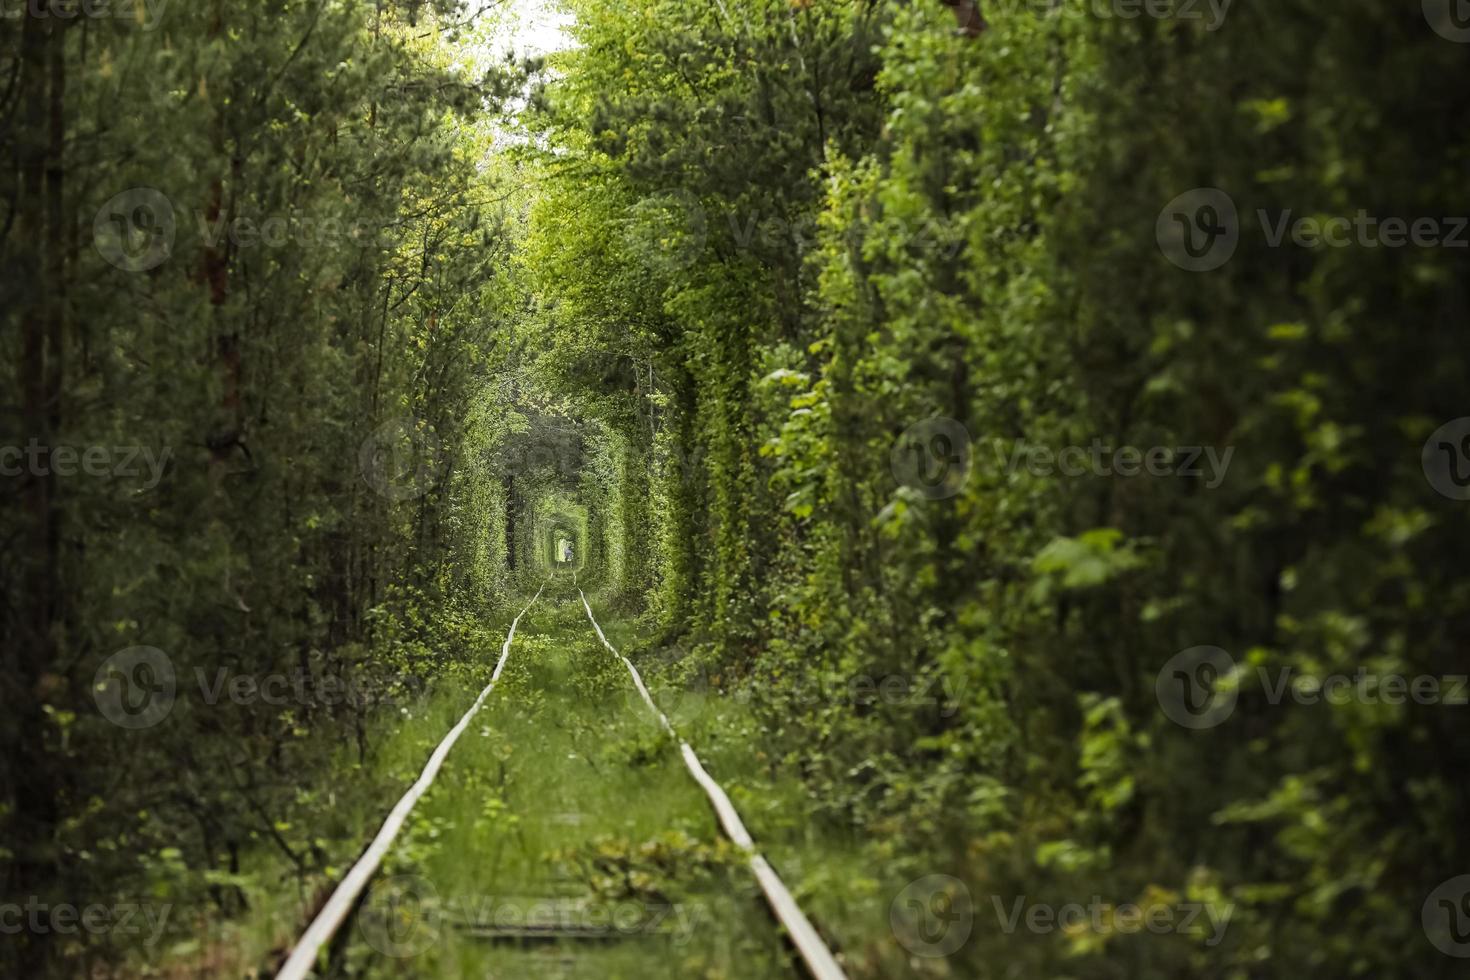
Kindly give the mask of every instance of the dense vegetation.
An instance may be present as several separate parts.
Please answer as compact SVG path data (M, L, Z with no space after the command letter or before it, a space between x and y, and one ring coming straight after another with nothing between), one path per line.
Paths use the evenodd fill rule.
M153 30L129 19L22 18L5 20L4 360L11 370L4 445L50 447L50 461L8 480L4 535L4 835L7 895L200 894L224 914L239 909L233 881L258 841L267 841L304 873L323 863L306 815L326 796L320 754L339 738L366 750L367 719L380 700L401 698L434 662L455 658L463 631L425 628L425 609L452 620L450 602L490 561L467 545L495 512L478 506L454 457L482 401L494 327L480 308L507 239L494 225L493 188L475 168L483 136L471 117L516 85L508 68L476 80L455 69L411 10L338 3L217 4L171 5ZM178 681L179 703L164 725L129 733L99 713L93 688L107 662L133 675L140 646L166 652ZM288 678L287 702L220 687L221 678ZM103 447L97 476L66 469L65 448ZM44 956L37 936L7 941L6 958Z
M1420 906L1441 881L1470 870L1467 708L1360 697L1302 705L1270 695L1279 675L1453 676L1467 671L1466 507L1427 482L1420 449L1462 406L1470 377L1466 248L1272 245L1279 217L1463 215L1467 46L1436 32L1417 4L1242 2L1224 17L1112 17L1085 3L987 5L982 30L961 6L879 0L570 0L577 46L542 64L477 57L454 4L277 0L168 7L155 31L137 21L22 18L3 25L3 349L14 379L3 445L144 447L169 458L156 477L7 476L3 700L6 893L198 895L198 919L239 915L260 862L285 858L302 882L319 883L355 844L331 837L328 763L369 762L386 712L493 642L494 616L551 567L561 537L607 601L644 623L643 655L750 707L769 771L802 782L810 819L866 837L900 878L952 874L989 913L990 896L1232 905L1222 943L1206 929L1156 936L1112 928L1011 936L984 927L948 958L910 963L942 975L1449 977L1458 963L1426 940ZM97 710L104 661L136 646L166 650L184 688L198 672L307 677L308 697L204 711L183 697L163 725L122 732ZM1238 246L1222 266L1191 271L1158 235L1165 206L1195 188L1220 188L1237 208ZM1233 715L1193 729L1172 721L1157 683L1177 654L1220 647ZM1064 448L1163 449L1161 472L1058 465ZM32 935L4 952L35 970L99 950ZM135 220L139 186L171 201L173 229ZM894 676L936 697L875 698L853 682ZM855 977L892 961L847 950ZM324 697L329 676L363 696ZM1189 446L1205 475L1179 474ZM94 216L117 212L125 241Z

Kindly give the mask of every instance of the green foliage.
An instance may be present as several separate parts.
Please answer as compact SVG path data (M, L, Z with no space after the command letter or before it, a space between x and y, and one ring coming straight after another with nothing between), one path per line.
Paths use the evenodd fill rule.
M1470 610L1456 567L1466 525L1423 481L1418 446L1439 421L1454 417L1467 372L1455 312L1464 305L1463 251L1266 248L1254 213L1441 215L1457 208L1458 105L1438 81L1464 68L1464 52L1408 13L1363 4L1323 13L1298 3L1233 7L1215 31L1202 18L1102 18L1086 5L997 8L979 38L956 36L941 5L754 2L731 5L577 4L579 49L562 54L537 125L554 147L524 260L536 287L551 372L577 347L575 386L644 466L603 491L634 498L620 519L657 547L641 577L649 616L748 696L770 758L809 785L812 811L835 826L902 830L911 849L965 879L1024 894L1048 880L1065 894L1212 895L1241 907L1222 947L1086 936L1030 941L1008 959L1039 974L1170 975L1444 975L1451 966L1423 941L1416 911L1441 870L1463 866L1453 713L1379 704L1269 705L1253 668L1442 675L1464 665L1453 639ZM1229 726L1200 734L1176 726L1160 711L1153 680L1174 653L1206 643L1249 663ZM1205 275L1179 270L1161 254L1154 227L1166 202L1198 185L1225 188L1241 211L1241 246L1227 266ZM1025 464L1027 450L1104 446L1210 447L1228 455L1218 482L1085 472L1071 477ZM933 415L958 419L972 436L973 468L956 498L932 500L896 482L888 455L903 430ZM949 685L955 710L808 694L892 674ZM999 947L976 941L957 954L960 973L979 976Z
M472 114L493 109L513 69L471 78L423 28L450 34L456 3L285 3L161 5L157 31L120 18L8 18L0 50L7 88L3 188L4 303L0 303L0 341L15 393L0 442L7 446L102 448L133 460L139 447L161 463L142 477L34 472L6 478L5 541L3 638L10 657L3 684L4 892L84 905L150 897L189 911L168 925L183 934L209 914L239 915L253 899L255 876L283 861L304 887L345 856L313 830L327 795L316 791L339 753L364 760L369 731L482 641L474 618L504 593L484 531L498 519L482 483L458 465L470 434L462 425L493 341L482 311L502 243L481 204L494 183L478 170L489 132ZM153 728L123 730L99 713L96 683L109 656L136 645L164 651L178 684L174 709ZM0 954L17 974L74 973L83 957L124 958L142 938L118 933L57 937L26 932ZM132 241L168 226L171 245L151 268L130 272L108 256L107 201L134 187L152 188L149 210L121 213Z
M3 346L16 394L4 445L147 445L174 453L157 482L21 477L0 530L18 557L0 573L8 667L1 677L6 885L187 897L234 916L259 892L254 860L269 849L305 884L340 866L342 845L310 829L324 745L366 761L384 700L482 677L486 611L512 604L557 568L555 541L574 540L574 570L599 601L640 616L640 658L677 648L654 688L691 676L738 698L766 778L801 784L801 819L852 834L905 874L944 870L989 895L1228 904L1238 910L1218 947L1190 930L1153 942L1115 927L972 940L936 970L1106 977L1444 976L1454 965L1425 943L1417 909L1466 854L1463 726L1452 708L1378 701L1273 702L1266 676L1463 674L1470 596L1459 568L1470 534L1461 509L1425 484L1422 441L1464 409L1464 250L1271 247L1256 214L1434 217L1463 212L1465 46L1446 42L1414 11L1370 3L1232 5L1226 19L1100 16L1098 4L1002 4L979 35L957 32L946 4L820 0L569 0L578 45L539 62L466 73L476 58L451 44L459 5L280 1L254 8L208 3L171 11L166 29L25 19L0 40L6 99ZM95 673L113 651L144 644L168 651L177 669L357 679L368 700L180 709L151 733L120 732L92 711ZM180 219L170 261L126 274L83 242L104 203L140 184L160 188ZM1190 273L1167 260L1155 231L1166 203L1201 186L1225 190L1239 211L1239 247L1222 268ZM1154 681L1175 653L1207 644L1231 652L1236 711L1217 729L1188 730L1162 712ZM718 863L687 841L614 842L566 857L596 882L650 897L673 865ZM939 416L969 432L970 467L950 497L903 484L892 455L911 426ZM1036 454L1093 446L1215 450L1215 480L1035 465ZM638 778L665 763L662 736L635 733L580 755ZM210 231L271 216L355 232L264 247ZM891 975L906 957L884 944L849 951L853 976ZM590 703L618 671L596 652L570 689ZM476 828L500 822L506 794L477 775ZM360 471L378 456L408 467L410 493ZM34 972L52 955L31 943L10 956ZM577 746L597 740L586 716L560 731ZM874 696L887 677L933 696ZM418 842L459 831L425 817ZM854 883L869 905L881 874Z

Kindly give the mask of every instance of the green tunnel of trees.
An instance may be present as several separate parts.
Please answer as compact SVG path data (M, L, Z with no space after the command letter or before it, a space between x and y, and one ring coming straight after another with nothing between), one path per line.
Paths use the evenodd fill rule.
M327 747L370 760L383 706L486 650L570 537L579 574L610 608L645 625L650 647L677 645L750 700L764 757L809 787L809 819L891 841L890 860L917 873L943 867L982 893L1169 895L1236 903L1226 943L979 937L958 954L957 977L1003 958L1022 975L1448 977L1456 964L1424 941L1419 908L1438 882L1470 867L1470 725L1445 706L1344 703L1285 709L1266 702L1264 672L1454 676L1466 672L1468 511L1426 482L1420 448L1445 422L1468 413L1466 248L1273 247L1258 214L1444 216L1465 213L1467 45L1445 40L1415 4L1239 2L1216 29L1192 17L1102 17L1085 5L1004 4L968 33L944 4L889 0L570 0L577 46L542 63L492 55L458 3L202 0L136 18L1 21L1 348L10 378L1 445L42 445L44 466L5 478L0 879L10 894L191 895L204 916L239 914L255 853L270 849L304 875L323 874L335 850L311 829L325 802ZM144 738L99 714L96 683L110 657L141 646L165 651L184 685L199 671L356 678L367 699L200 711L184 701ZM1241 667L1234 716L1207 731L1183 728L1160 711L1155 678L1176 654L1218 646ZM1240 238L1230 262L1204 272L1171 263L1155 236L1161 209L1192 188L1220 188L1238 208ZM1219 480L1081 473L1015 463L1033 451L1097 445L1229 450ZM967 434L961 478L937 494L895 477L905 432L948 418ZM797 688L895 674L956 694L932 703L811 703ZM34 936L3 947L18 964L124 953ZM107 449L106 477L66 476L61 447Z

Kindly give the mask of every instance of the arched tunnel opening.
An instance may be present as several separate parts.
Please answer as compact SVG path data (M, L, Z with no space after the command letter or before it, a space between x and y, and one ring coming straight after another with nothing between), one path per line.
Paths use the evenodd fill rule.
M596 417L571 412L545 392L523 381L517 387L487 386L469 429L482 440L480 451L469 454L475 491L485 498L474 533L480 561L477 573L492 594L506 595L556 571L575 572L581 581L616 590L633 581L629 560L643 550L632 538L648 532L636 523L638 507L630 506L628 477L645 472L645 463L630 454L635 450L616 426ZM635 484L635 493L646 495L646 482Z
M586 517L566 510L560 510L547 515L542 519L543 537L540 543L542 551L546 558L542 565L557 570L581 571L582 567L583 543L586 538Z

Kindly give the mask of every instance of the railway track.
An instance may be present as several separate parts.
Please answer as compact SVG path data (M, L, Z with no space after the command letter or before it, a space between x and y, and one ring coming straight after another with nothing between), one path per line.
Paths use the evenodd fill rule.
M512 622L491 679L470 707L434 750L418 778L409 788L390 812L376 835L362 855L339 884L295 946L276 976L278 980L303 980L311 975L322 950L346 920L382 863L414 807L433 783L450 751L497 684L508 659L520 620L546 589L544 583Z
M847 980L844 971L814 925L802 910L783 881L760 851L727 793L711 775L654 700L635 665L609 642L573 572L572 585L601 646L624 666L643 703L665 733L673 740L685 770L707 799L725 836L738 848L772 916L782 928L806 973L815 980ZM313 976L332 940L350 919L393 846L412 810L432 785L451 749L493 692L510 657L518 625L546 589L549 578L511 623L490 682L431 754L418 779L398 801L367 848L337 886L303 934L276 975L279 980L304 980Z
M846 980L846 976L825 942L799 906L784 883L766 859L756 848L756 844L726 792L709 774L688 742L680 738L667 717L656 705L635 666L608 641L596 619L584 593L579 587L578 594L591 624L603 646L624 664L644 702L663 728L677 743L685 767L709 800L727 837L743 851L773 914L783 927L799 954L809 974L816 980Z

